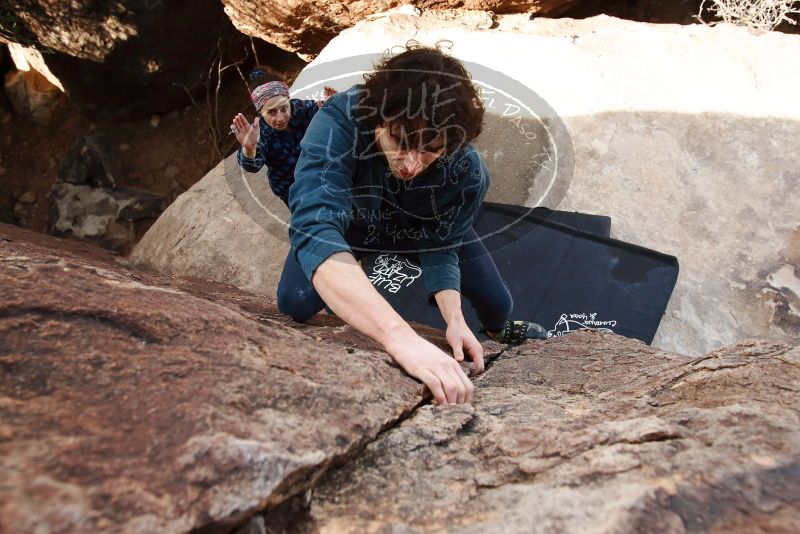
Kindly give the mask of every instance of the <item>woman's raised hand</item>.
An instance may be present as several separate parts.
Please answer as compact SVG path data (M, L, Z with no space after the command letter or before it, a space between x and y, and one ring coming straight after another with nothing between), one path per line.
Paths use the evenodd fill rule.
M329 86L324 86L322 94L321 99L317 101L317 105L321 108L325 101L332 95L338 93L335 89Z
M323 89L322 97L322 101L324 101L329 97L337 93L336 89L333 88L329 86L324 86Z
M239 113L234 117L231 128L237 139L244 149L251 154L255 153L258 142L260 138L260 128L257 116L251 124L247 121L243 114Z

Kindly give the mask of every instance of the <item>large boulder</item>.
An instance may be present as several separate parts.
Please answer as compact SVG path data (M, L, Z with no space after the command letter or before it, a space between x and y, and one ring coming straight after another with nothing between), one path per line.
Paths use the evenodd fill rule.
M323 2L303 1L223 0L226 12L238 30L247 35L254 36L276 45L285 50L296 52L302 57L312 57L319 53L337 33L366 19L394 8L406 13L419 13L421 9L434 12L443 12L445 17L459 17L473 10L498 14L505 13L526 13L547 16L557 15L576 4L581 0L419 0L401 3L396 0L372 0L355 2L340 0L327 0Z
M292 326L290 320L276 313L273 300L255 297L226 285L146 274L117 264L108 253L81 242L69 242L0 223L0 532L187 532L202 528L219 531L309 488L324 470L341 462L425 399L423 386L405 374L371 342L331 318L325 326ZM442 343L442 337L431 331L433 341Z
M488 125L478 142L495 177L490 199L508 201L510 192L528 189L512 203L610 215L613 237L678 256L682 273L653 345L675 352L697 355L746 337L764 336L792 343L800 343L800 197L793 194L800 179L794 141L800 134L800 40L799 36L756 31L724 25L716 27L642 24L603 16L582 20L530 20L523 16L496 17L496 26L488 30L472 21L446 20L427 12L421 16L395 14L361 23L336 37L306 70L332 72L340 65L359 71L354 59L370 51L379 53L412 37L430 45L444 38L453 42L452 53L463 60L498 72L475 80L483 83ZM529 118L552 132L561 123L570 139L531 144L519 125ZM532 99L532 113L523 119L490 88L510 86L524 100L532 89L541 100ZM531 165L556 168L555 174L523 172ZM502 79L504 75L522 83L524 90ZM551 152L545 160L533 161L541 152ZM526 50L524 57L512 52Z
M468 532L586 531L736 531L745 526L784 533L800 520L800 351L778 343L750 340L696 359L670 354L612 334L585 331L508 350L486 342L487 371L476 379L476 398L471 405L433 406L423 386L403 373L377 346L334 318L321 318L311 325L296 325L275 312L274 302L219 283L151 274L124 267L106 252L82 242L66 241L0 224L0 532L224 532L263 511L243 532L279 531L279 525L290 525L293 532L441 532L447 527ZM424 329L419 332L446 349L442 333Z
M325 477L315 488L306 522L294 532L457 532L472 533L589 532L797 532L800 515L800 351L776 343L748 341L693 360L665 353L610 334L582 332L505 352L477 381L473 405L421 407L406 421L378 437L357 460Z
M70 236L87 240L114 251L123 254L128 252L135 241L135 226L138 221L154 220L164 210L165 200L163 196L139 188L121 187L112 189L65 183L55 183L49 193L49 208L48 233L58 236Z
M429 11L420 15L395 12L363 22L335 37L294 83L295 96L310 96L324 84L343 90L360 79L359 71L368 70L380 53L413 38L426 44L450 39L453 54L465 61L482 90L487 111L485 130L476 143L494 177L488 200L610 215L613 237L679 257L681 275L653 345L674 352L697 355L744 338L761 336L800 344L800 197L795 194L800 176L794 143L800 134L800 37L792 35L759 32L723 25L719 27L663 25L628 22L602 16L584 20L528 20L527 15L448 17ZM206 241L214 235L226 258L220 269L208 265L206 251L196 255L182 244L180 272L197 272L218 280L226 279L229 264L246 265L252 253L259 255L252 265L261 265L263 239L235 253L226 242L245 207L253 221L265 213L248 191L232 192L242 202L223 202L233 210L210 216L191 214L193 224L203 218L214 220L213 234L194 227L192 235L203 236L203 251L214 247ZM183 243L187 218L161 229L158 246L146 235L135 262L169 269L178 262L168 258L173 243ZM264 286L260 273L254 282L237 280L239 287ZM274 286L261 291L274 295ZM201 205L222 200L195 201Z
M265 168L256 174L246 173L239 167L234 154L222 161L202 179L181 195L165 210L133 249L128 259L137 267L177 275L194 276L229 283L252 293L274 297L284 261L289 250L287 222L289 218L287 207L269 190Z
M217 54L219 43L225 50L235 30L218 0L178 0L134 2L96 2L85 0L66 2L55 0L11 0L3 12L13 13L17 27L41 49L47 66L61 83L70 99L86 112L96 115L130 118L168 111L189 102L186 90L194 88L207 77L212 58Z

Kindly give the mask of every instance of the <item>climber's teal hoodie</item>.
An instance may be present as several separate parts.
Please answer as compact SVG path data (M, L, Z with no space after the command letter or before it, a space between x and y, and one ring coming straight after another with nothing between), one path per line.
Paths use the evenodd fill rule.
M348 90L331 96L311 122L301 144L301 152L295 171L295 181L289 192L291 222L289 233L293 252L309 281L318 266L333 253L351 250L344 237L349 225L361 225L370 236L364 244L369 247L371 242L382 252L411 250L418 253L426 288L430 299L436 292L446 289L460 290L460 274L456 251L491 183L488 171L474 147L469 145L449 156L440 158L421 174L408 182L393 177L385 158L376 145L374 132L354 118L353 111L357 104L359 85Z

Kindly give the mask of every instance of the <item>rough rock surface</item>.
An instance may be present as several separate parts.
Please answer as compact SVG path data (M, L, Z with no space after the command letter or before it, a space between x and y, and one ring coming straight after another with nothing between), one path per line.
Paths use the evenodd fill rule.
M274 297L284 261L289 249L287 228L284 222L290 220L285 206L269 189L265 167L257 174L244 173L238 165L234 154L221 162L201 180L176 199L155 222L134 248L129 258L136 267L177 275L193 276L232 284L249 292Z
M58 236L72 236L85 239L120 253L128 253L135 240L136 221L153 220L165 209L166 199L161 195L133 187L116 187L123 178L121 165L110 144L102 135L88 135L77 142L60 164L58 170L58 180L52 187L48 195L49 203L48 233Z
M682 272L653 345L677 353L698 355L744 338L761 336L800 344L800 207L798 161L795 141L800 135L800 36L756 33L740 28L642 24L601 17L584 20L533 20L516 16L498 16L493 30L482 17L448 17L428 11L419 16L394 13L361 23L335 38L297 80L329 65L331 80L312 80L346 90L356 78L333 78L341 73L370 69L370 60L355 66L352 57L381 52L414 36L425 44L450 38L455 56L517 79L549 106L537 121L515 113L493 93L483 92L488 112L484 132L476 143L493 175L488 200L610 215L613 237L677 256ZM240 287L273 296L287 246L281 205L253 183L250 192L236 176L235 165L227 161L228 188L224 187L218 167L175 207L170 207L133 253L136 263L166 271L230 281ZM555 122L563 124L567 137L550 146L541 142L544 123L552 134ZM526 124L540 127L533 143L519 129ZM491 77L480 81L505 87L505 81ZM208 261L220 249L220 261ZM254 219L270 233L259 231Z
M61 83L49 69L40 51L31 47L25 47L17 43L8 43L7 48L12 61L17 70L22 71L27 71L34 70L38 72L43 76L54 86L63 92L63 87Z
M120 265L107 251L0 224L0 531L151 532L221 531L243 523L250 533L284 525L296 532L434 532L449 527L468 532L593 531L730 531L744 528L787 533L800 522L800 352L778 343L752 340L696 359L666 353L620 337L588 331L504 351L487 343L488 371L477 378L476 400L469 406L431 406L421 385L404 374L387 355L332 317L310 325L290 324L275 312L272 302L223 284L144 273ZM442 345L441 333L423 329L422 334ZM265 520L246 520L266 508Z
M216 52L219 37L235 32L218 0L150 0L143 2L96 2L89 0L75 0L68 2L57 0L11 0L7 8L34 37L39 47L45 50L44 59L52 73L60 80L68 96L86 112L127 119L170 110L189 101L182 86L192 88L206 76L211 58Z
M60 102L63 95L61 91L44 76L34 69L10 72L6 74L4 82L5 93L8 97L16 114L20 116L27 117L36 122L43 125L48 125L52 119L53 113Z
M130 187L108 188L94 187L69 183L55 183L49 194L49 209L48 234L59 236L69 236L85 239L119 253L127 253L135 240L135 222L142 220L154 220L163 210L166 203L163 196L144 190Z
M311 486L322 471L347 457L423 400L423 386L403 373L384 352L332 318L324 326L294 326L275 312L273 302L220 284L146 274L118 265L106 251L0 224L0 532L184 532L197 528L222 529Z
M88 135L78 141L67 154L57 169L59 181L79 185L87 185L93 187L103 187L114 188L122 177L121 164L107 139L99 135Z
M460 59L493 69L522 83L549 105L539 122L547 124L553 112L565 126L571 142L559 144L574 160L574 166L562 168L559 155L544 163L558 163L558 175L545 192L524 172L540 149L518 131L522 114L509 114L505 105L491 105L497 94L483 92L490 121L505 120L505 127L488 127L477 143L494 175L489 199L497 199L496 183L503 184L500 193L529 189L512 203L607 215L612 218L612 237L677 256L681 266L680 278L653 345L678 353L698 355L747 337L765 337L800 344L800 196L793 194L800 183L796 140L800 135L800 36L750 30L724 25L713 27L644 24L601 16L583 20L529 20L523 16L498 16L492 30L464 20L448 20L429 12L419 16L396 14L361 23L337 36L306 70L346 58L348 69L359 70L352 62L353 56L383 51L412 37L428 45L445 38L453 42L451 52ZM492 86L498 76L480 80Z
M506 352L477 380L473 406L423 406L403 423L382 435L355 461L325 477L314 491L307 522L295 532L462 532L473 533L586 532L796 532L800 522L800 350L775 343L747 341L693 360L659 351L613 335L584 331Z
M472 10L497 13L534 13L545 16L555 15L576 4L581 0L413 0L409 2L399 2L395 0L371 0L363 1L325 0L321 2L303 1L223 0L225 11L238 29L244 34L257 37L305 57L314 56L322 50L330 40L343 30L371 16L396 8L406 12L412 12L420 10L467 13Z

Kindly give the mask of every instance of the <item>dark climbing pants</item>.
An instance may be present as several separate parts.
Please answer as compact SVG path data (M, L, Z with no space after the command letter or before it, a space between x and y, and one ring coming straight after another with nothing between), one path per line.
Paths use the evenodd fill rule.
M506 284L500 275L492 258L471 227L464 237L464 243L458 250L459 265L461 272L461 294L470 302L483 326L490 331L499 331L510 315L513 307L513 300ZM277 292L279 311L292 317L295 321L304 322L324 308L325 304L303 272L291 250L285 261ZM363 247L367 234L359 228L351 226L344 238L351 247ZM396 249L397 245L393 243L377 244L370 242L369 249ZM372 253L354 250L353 253L357 259Z

